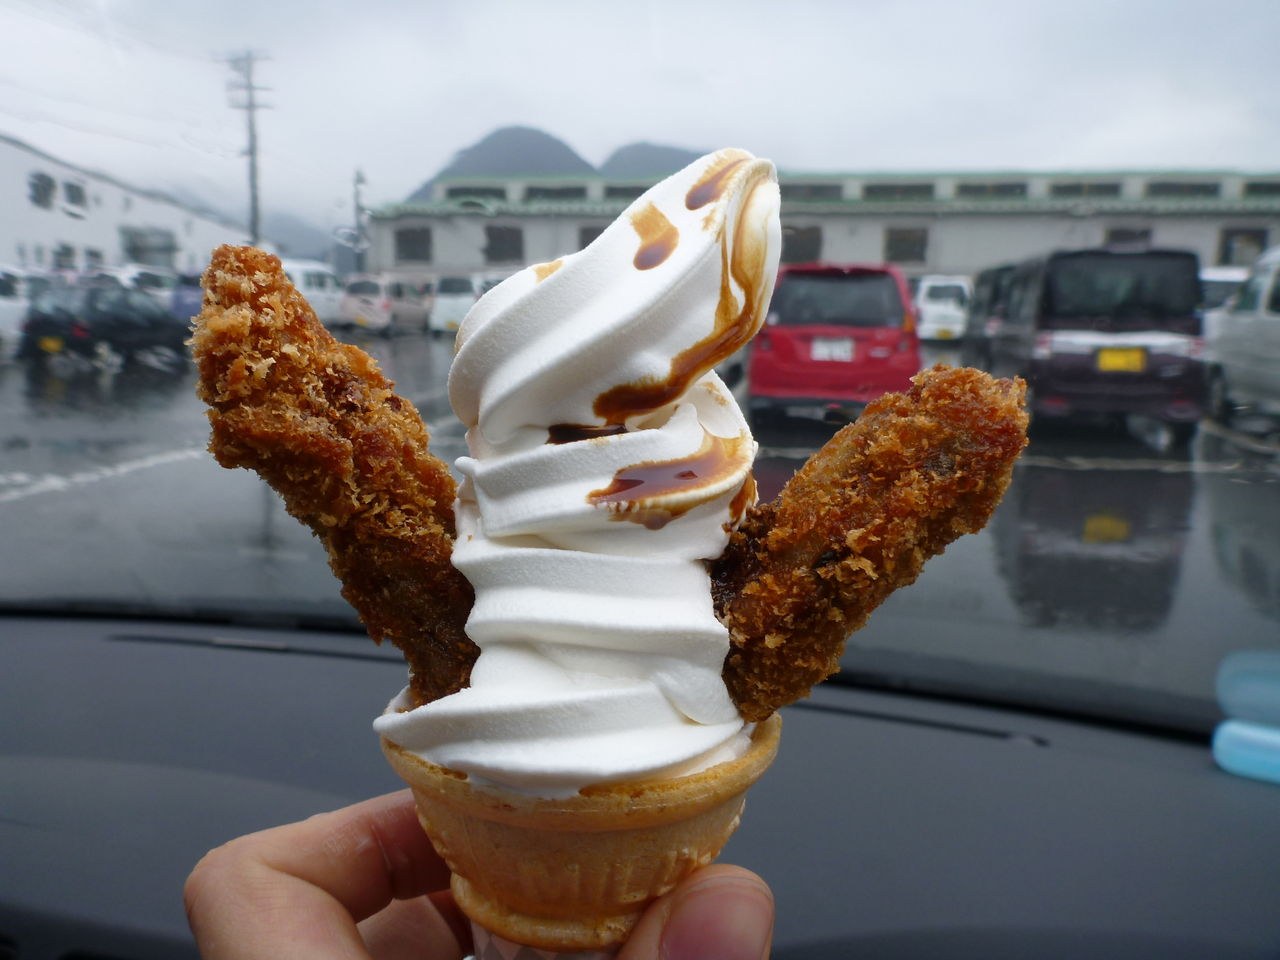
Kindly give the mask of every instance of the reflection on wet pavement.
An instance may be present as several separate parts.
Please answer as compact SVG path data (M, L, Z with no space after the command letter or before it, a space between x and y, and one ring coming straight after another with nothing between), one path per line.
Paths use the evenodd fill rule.
M1111 700L1160 722L1209 724L1216 664L1232 649L1280 646L1280 424L1243 421L1229 429L1205 422L1191 447L1175 448L1148 424L1037 427L1007 497L985 532L962 538L929 564L917 583L892 596L852 640L843 664L852 674L880 682L906 673L945 692L962 673L968 688L1051 704L1068 692L1105 710ZM100 602L150 597L268 617L284 602L354 623L318 545L254 475L217 468L205 451L208 429L189 363L176 370L128 365L117 371L67 371L12 364L0 367L0 519L6 532L7 559L22 558L0 588L25 602L92 589ZM358 338L431 427L433 452L449 463L465 452L463 432L449 409L446 390L451 344L421 335ZM800 420L758 425L757 482L767 500L840 425Z

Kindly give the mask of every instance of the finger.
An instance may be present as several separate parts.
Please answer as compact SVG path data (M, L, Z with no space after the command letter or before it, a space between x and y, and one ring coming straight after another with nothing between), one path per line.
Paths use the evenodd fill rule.
M430 896L392 901L387 907L360 923L358 928L366 949L377 960L423 960L427 953L427 945L459 943L468 949L471 942L469 923L453 901L451 893L444 891Z
M640 921L616 960L745 960L761 960L767 956L771 945L774 915L774 897L765 882L750 871L730 865L714 865L695 872L674 890L653 904Z
M234 960L251 957L368 957L355 924L385 907L394 899L413 897L448 886L448 871L419 827L409 791L402 791L299 822L243 837L212 851L195 867L184 892L191 926L205 960ZM451 956L459 955L453 938Z

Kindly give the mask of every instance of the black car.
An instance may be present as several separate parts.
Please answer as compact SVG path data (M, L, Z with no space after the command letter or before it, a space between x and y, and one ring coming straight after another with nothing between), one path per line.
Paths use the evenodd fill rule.
M19 355L26 359L64 357L101 364L162 357L171 363L185 356L189 321L177 318L146 293L111 283L99 283L50 289L34 299L26 317Z

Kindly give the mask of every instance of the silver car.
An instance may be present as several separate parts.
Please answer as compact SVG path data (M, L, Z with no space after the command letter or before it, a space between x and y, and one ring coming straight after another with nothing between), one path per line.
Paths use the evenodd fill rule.
M1210 406L1214 416L1225 422L1242 409L1280 415L1280 247L1274 247L1263 254L1257 261L1228 309L1218 315L1215 334L1209 343L1210 375Z

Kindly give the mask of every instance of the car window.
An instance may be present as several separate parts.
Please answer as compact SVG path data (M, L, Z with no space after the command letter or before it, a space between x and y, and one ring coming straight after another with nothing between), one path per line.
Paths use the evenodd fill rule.
M1199 279L1194 260L1180 256L1086 254L1052 259L1050 263L1047 280L1046 309L1052 316L1069 318L1112 317L1158 318L1184 316L1194 312L1200 301Z
M1272 280L1269 298L1267 304L1267 312L1274 314L1280 314L1280 270L1272 273Z
M444 277L439 280L437 287L437 294L469 294L474 292L474 287L470 278L464 277Z
M1233 312L1250 312L1258 309L1268 282L1269 276L1265 271L1255 271L1245 280L1236 297L1232 308Z
M355 295L378 295L380 292L380 287L377 282L366 280L350 282L345 289L347 293Z
M792 273L786 276L777 286L771 308L780 326L835 325L862 327L897 326L903 319L903 307L897 284L892 276L878 273L829 275Z
M929 302L951 302L963 307L967 305L968 299L967 290L960 284L947 284L945 285L932 285L926 288L925 300Z

